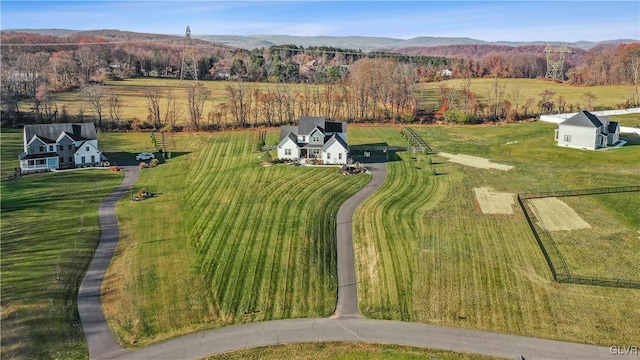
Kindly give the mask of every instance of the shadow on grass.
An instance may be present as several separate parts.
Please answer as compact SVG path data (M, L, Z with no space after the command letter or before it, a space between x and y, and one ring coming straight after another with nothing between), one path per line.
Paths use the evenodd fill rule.
M138 153L124 152L112 152L108 153L105 153L105 155L113 166L135 166L144 161L139 160L135 160ZM155 158L159 160L159 165L173 158L179 157L191 153L189 152L184 152L172 151L164 155L167 157L163 157L159 152L154 152ZM146 161L148 164L149 160Z

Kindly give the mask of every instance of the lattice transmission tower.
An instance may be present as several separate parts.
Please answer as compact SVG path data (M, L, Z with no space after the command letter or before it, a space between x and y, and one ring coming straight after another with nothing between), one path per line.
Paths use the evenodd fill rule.
M552 78L557 79L564 80L564 62L567 54L571 53L568 47L564 46L548 46L543 50L546 55L547 65L546 78Z
M191 31L189 26L187 26L186 30L184 48L182 54L182 60L180 72L180 79L188 78L192 79L197 82L197 66L195 52L192 46L191 35Z

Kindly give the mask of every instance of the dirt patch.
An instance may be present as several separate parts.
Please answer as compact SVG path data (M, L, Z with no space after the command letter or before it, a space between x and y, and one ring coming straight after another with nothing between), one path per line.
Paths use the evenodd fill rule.
M496 169L506 171L511 170L514 166L496 163L495 163L485 158L470 155L460 154L455 155L441 152L437 155L439 155L448 159L452 162L458 163L463 165L486 169Z
M565 203L557 198L553 197L548 198L532 199L529 201L534 211L535 216L543 225L546 229L551 231L570 230L588 229L592 226L582 219L578 213Z
M508 193L495 192L488 188L485 187L481 188L474 188L477 200L483 213L486 214L513 214L514 194Z

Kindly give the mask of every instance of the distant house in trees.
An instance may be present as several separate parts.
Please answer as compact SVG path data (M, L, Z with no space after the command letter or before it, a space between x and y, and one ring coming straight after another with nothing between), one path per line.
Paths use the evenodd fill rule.
M23 133L24 152L19 155L20 168L23 173L80 167L97 166L108 160L98 149L97 133L93 123L61 123L59 124L25 125Z
M347 143L346 122L336 122L328 121L323 117L301 117L298 126L281 126L280 142L277 147L278 154L278 158L295 160L303 158L313 158L321 160L325 164L346 164L349 148Z
M582 111L562 122L558 124L555 134L555 138L560 146L594 150L598 148L603 148L615 145L619 140L620 127L618 122L612 121L607 116L597 116L587 111Z

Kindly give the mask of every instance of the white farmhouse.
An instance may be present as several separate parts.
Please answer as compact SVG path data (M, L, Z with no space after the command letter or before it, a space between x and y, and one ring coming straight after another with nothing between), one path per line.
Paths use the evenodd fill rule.
M587 111L582 111L562 122L558 124L555 134L555 138L560 146L593 150L615 145L619 140L620 127L618 122L612 121L607 116L597 116Z
M106 161L106 157L99 151L96 130L93 123L62 123L58 124L25 125L23 132L24 152L19 155L20 167L23 173L79 167L97 166Z
M297 160L303 158L313 158L321 160L323 164L346 164L349 151L347 141L346 126L346 122L336 122L328 121L322 117L301 117L298 126L285 126L281 127L280 141L277 147L278 158L283 159Z

